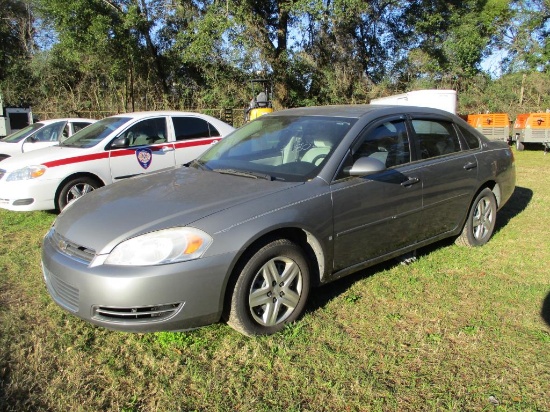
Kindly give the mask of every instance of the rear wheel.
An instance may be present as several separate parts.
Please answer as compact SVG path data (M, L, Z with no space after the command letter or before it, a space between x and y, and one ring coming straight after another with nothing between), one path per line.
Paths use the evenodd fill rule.
M66 182L59 192L57 199L57 207L59 211L63 210L69 203L98 188L100 185L96 180L90 177L85 176L81 177L77 177L73 179Z
M491 189L485 188L477 195L472 205L462 232L455 242L458 244L468 246L480 246L488 242L493 233L496 221L497 207L496 199Z
M229 311L227 318L227 323L236 330L248 336L273 334L283 329L285 325L297 319L301 314L305 306L310 286L310 275L308 265L301 247L286 239L278 239L266 244L253 253L240 272L232 292Z
M525 147L523 143L521 141L517 140L516 141L516 147L517 151L523 151Z

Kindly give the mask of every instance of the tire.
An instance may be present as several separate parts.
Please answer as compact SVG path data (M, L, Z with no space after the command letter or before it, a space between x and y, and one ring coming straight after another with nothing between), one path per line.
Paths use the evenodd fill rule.
M302 249L292 242L286 239L278 239L266 244L250 256L240 271L231 295L229 312L227 316L227 323L234 329L248 336L268 335L281 331L287 324L296 320L302 313L306 303L310 287L310 271Z
M519 151L523 151L525 148L524 144L521 141L517 140L516 141L516 150Z
M497 209L497 204L496 199L491 189L485 188L477 195L472 205L462 232L456 240L457 244L465 246L474 247L480 246L486 244L491 237L493 233L496 221Z
M90 177L84 177L77 177L66 182L62 187L57 198L57 207L58 211L62 211L67 205L69 203L77 199L85 194L97 189L100 185L97 180Z

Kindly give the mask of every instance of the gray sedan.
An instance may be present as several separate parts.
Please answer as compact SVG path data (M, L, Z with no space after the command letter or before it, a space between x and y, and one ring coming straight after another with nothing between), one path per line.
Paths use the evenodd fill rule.
M377 263L400 256L447 237L455 237L460 245L483 246L493 234L497 212L512 195L515 185L514 155L504 142L489 141L460 118L443 111L418 107L357 105L291 109L260 117L223 139L190 164L128 180L95 191L68 205L44 239L42 259L45 281L52 298L66 310L91 323L117 330L140 332L189 329L224 320L235 329L247 335L273 334L300 317L311 289Z

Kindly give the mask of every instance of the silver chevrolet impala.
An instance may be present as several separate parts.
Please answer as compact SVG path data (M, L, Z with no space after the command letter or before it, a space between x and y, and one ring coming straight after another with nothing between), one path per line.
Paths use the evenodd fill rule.
M185 330L225 320L232 327L247 335L273 334L300 317L312 288L385 260L402 256L443 238L454 237L459 245L483 246L493 234L497 211L506 203L515 189L515 168L513 154L505 142L490 141L455 115L435 109L414 107L356 105L290 109L265 115L230 134L190 164L127 180L97 190L68 205L44 239L42 260L45 283L55 303L88 322L111 329L136 332Z

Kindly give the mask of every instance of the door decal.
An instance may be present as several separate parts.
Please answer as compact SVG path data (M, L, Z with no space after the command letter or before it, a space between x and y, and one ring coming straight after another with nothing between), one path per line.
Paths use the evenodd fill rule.
M138 162L143 169L147 169L151 164L152 160L152 151L148 148L141 148L136 150L136 155Z

